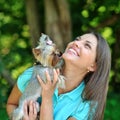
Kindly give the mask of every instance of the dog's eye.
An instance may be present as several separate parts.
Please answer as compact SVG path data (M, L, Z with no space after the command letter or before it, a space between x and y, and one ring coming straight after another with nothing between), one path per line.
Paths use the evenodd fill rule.
M57 53L59 52L55 53L56 56L61 57L62 56L62 52Z
M61 53L60 51L58 55L57 53L58 57L60 57L62 56L62 51Z
M58 55L54 52L53 51L50 55L54 56Z

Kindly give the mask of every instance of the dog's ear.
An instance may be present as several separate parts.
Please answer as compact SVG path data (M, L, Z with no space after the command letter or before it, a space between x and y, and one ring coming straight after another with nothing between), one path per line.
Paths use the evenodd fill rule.
M32 51L35 57L36 57L41 54L41 50L36 48L33 48Z

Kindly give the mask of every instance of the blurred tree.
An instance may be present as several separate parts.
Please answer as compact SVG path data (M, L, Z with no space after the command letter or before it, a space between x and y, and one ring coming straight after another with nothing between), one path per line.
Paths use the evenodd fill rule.
M14 84L15 83L13 78L12 78L10 73L9 70L5 69L5 64L4 66L1 58L0 59L0 64L1 70L0 68L1 71L0 72L2 76L6 79L9 84L9 85L11 88Z
M71 21L69 9L68 2L65 0L56 1L52 0L44 0L44 7L45 11L44 13L45 15L43 16L40 15L39 12L38 8L39 8L37 0L26 0L26 12L28 24L30 28L30 30L32 41L33 46L35 46L40 35L40 33L43 29L40 25L40 21L39 17L44 17L45 16L45 33L49 35L55 41L58 46L58 48L62 51L63 51L68 42L71 41L72 38L70 37L72 36L71 29Z
M30 28L30 34L32 41L32 47L36 47L35 46L40 36L40 31L41 33L40 29L41 31L40 20L40 16L38 8L39 8L38 4L38 0L25 0L26 6L26 15L28 24Z
M71 21L69 8L67 0L56 0L58 1L52 0L44 0L45 16L45 30L48 35L50 35L57 44L59 49L63 51L65 48L68 42L70 42L72 38L71 39L72 34L71 29Z
M111 81L111 85L113 88L115 93L120 93L120 71L119 73L120 69L120 28L118 28L117 30L116 28L115 34L116 40L114 44L113 43L112 54L113 52L112 56L113 60L112 61L112 69L114 72L114 74L111 79L113 79Z

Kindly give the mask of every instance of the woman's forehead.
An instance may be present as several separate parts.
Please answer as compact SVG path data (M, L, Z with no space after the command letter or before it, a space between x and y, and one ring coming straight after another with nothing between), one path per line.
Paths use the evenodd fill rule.
M78 37L80 38L78 39L88 41L95 43L97 43L97 38L92 34L85 34Z
M83 39L87 39L88 40L92 38L96 39L96 37L92 34L83 34L85 35L81 35L80 38Z

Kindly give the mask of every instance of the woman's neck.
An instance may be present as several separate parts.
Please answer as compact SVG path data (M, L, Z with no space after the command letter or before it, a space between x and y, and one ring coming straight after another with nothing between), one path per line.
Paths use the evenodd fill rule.
M65 77L66 78L65 83L65 87L66 85L65 89L59 89L59 94L62 94L70 91L76 88L82 81L85 75L85 72L78 71L75 67L72 67L68 66L70 67L64 66L62 72L62 73Z

